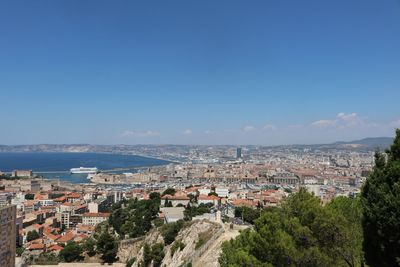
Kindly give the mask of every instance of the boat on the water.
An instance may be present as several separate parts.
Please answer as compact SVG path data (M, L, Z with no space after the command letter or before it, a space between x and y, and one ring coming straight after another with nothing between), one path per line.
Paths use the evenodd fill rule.
M94 174L99 172L97 168L96 167L90 168L92 167L81 167L77 168L71 168L70 171L71 174Z

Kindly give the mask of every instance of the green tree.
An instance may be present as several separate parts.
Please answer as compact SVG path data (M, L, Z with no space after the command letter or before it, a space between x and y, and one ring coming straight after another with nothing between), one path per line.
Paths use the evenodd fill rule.
M109 218L109 222L113 227L117 233L122 233L121 228L126 221L129 215L127 209L123 209L121 205L117 205L119 206L114 206Z
M164 202L164 207L173 207L172 202L167 199L169 198L166 198Z
M373 171L367 179L362 189L361 195L363 211L363 217L362 224L364 236L363 247L367 264L370 266L400 266L400 129L396 129L396 136L392 145L386 152L386 156L378 151L375 153L375 166Z
M157 218L159 210L160 205L160 201L159 194L157 193L151 195L150 199L146 200L141 200L133 199L128 201L123 205L114 205L110 216L109 223L114 229L122 238L126 235L128 235L131 237L139 237L144 235L151 229L152 225L152 221Z
M151 248L149 244L146 243L143 248L143 260L141 265L145 267L149 266L152 260Z
M21 257L22 253L26 250L22 247L17 247L16 249L16 253L18 257Z
M38 257L33 256L32 260L32 264L39 265L57 265L59 262L59 257L54 253L44 252L37 256Z
M182 228L184 223L182 220L179 220L179 221L163 225L160 230L161 233L164 239L165 244L169 245L170 244L174 241L179 232Z
M92 238L90 237L86 239L85 240L82 245L82 249L91 257L95 255L96 253L95 247L96 245L96 241Z
M155 200L159 202L159 204L161 200L161 196L160 193L156 192L152 192L149 194L149 198L152 200Z
M234 213L235 217L244 219L242 220L244 221L253 224L256 219L260 217L260 211L252 208L243 206L244 207L239 207L235 208L235 212Z
M192 218L193 217L204 214L204 213L208 213L210 212L210 208L214 205L212 204L203 204L203 203L197 206L193 206L189 204L186 207L184 212L185 220L191 220Z
M40 236L38 232L34 230L30 231L27 234L27 241L29 242L33 240L38 239Z
M164 244L160 243L157 243L150 247L151 246L146 243L144 246L143 251L143 257L142 266L148 267L152 264L153 267L157 267L161 266L161 263L165 255L164 250Z
M217 196L218 198L218 194L215 192L211 192L207 195L210 196Z
M82 259L82 256L81 256L83 249L82 251L82 247L78 244L74 242L71 242L66 245L63 250L60 251L59 256L62 261L67 262L72 262L77 261Z
M171 255L173 256L178 249L181 250L183 250L185 246L185 245L182 241L178 240L176 240L173 244L171 248Z
M25 199L28 200L33 200L35 195L31 193L29 193L25 195Z
M98 237L96 246L97 248L97 252L101 254L102 254L101 258L104 262L111 263L116 261L117 259L118 244L115 239L108 231L105 231Z
M153 220L153 223L155 227L159 227L163 225L164 225L164 220L160 218L157 218Z
M169 195L175 195L176 191L174 188L167 188L162 194L162 196Z
M363 236L362 227L362 212L361 201L360 197L353 198L343 197L336 197L328 204L327 208L332 210L345 218L346 221L345 226L343 233L346 242L342 245L346 248L340 252L344 260L351 266L358 266L363 265L364 261L364 257L362 249Z
M161 266L162 261L165 255L164 250L164 244L160 243L157 243L153 245L151 249L151 254L153 263L153 267L157 267Z
M346 209L340 204L325 207L321 205L319 199L302 188L299 192L291 195L283 202L281 208L269 209L262 212L260 217L254 220L254 230L243 231L237 238L223 244L222 251L219 261L222 267L227 266L356 266L361 254L359 244L358 248L352 243L351 228L345 214Z

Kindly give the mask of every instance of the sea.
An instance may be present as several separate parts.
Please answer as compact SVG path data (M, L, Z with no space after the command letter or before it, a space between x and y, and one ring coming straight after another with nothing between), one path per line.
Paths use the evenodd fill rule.
M39 175L49 179L59 179L62 181L76 183L87 183L91 181L87 179L87 174L70 174L69 170L72 168L87 167L97 167L100 171L116 173L129 172L137 172L139 167L148 167L165 165L171 162L147 157L132 155L109 154L99 153L56 153L34 152L20 152L10 153L6 153L0 153L0 171L5 172L10 172L14 170L32 170L35 175Z

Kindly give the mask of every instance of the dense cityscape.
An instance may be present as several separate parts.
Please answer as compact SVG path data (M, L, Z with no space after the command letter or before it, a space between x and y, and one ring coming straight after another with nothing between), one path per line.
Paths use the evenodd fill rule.
M400 267L400 0L273 1L269 0L136 1L128 0L0 0L0 267Z
M284 199L303 188L318 198L322 204L329 204L335 197L343 196L352 198L359 194L362 185L373 169L375 152L371 147L386 149L393 138L381 138L379 144L368 139L345 144L302 146L259 147L255 146L165 146L113 147L89 148L85 145L55 146L3 147L3 151L18 153L28 152L85 152L137 154L165 159L171 162L161 166L137 168L135 172L121 173L97 171L88 175L88 182L75 184L60 180L43 178L32 170L15 170L10 173L0 172L0 203L2 207L2 229L11 229L16 235L3 235L2 251L4 267L17 256L16 265L55 263L59 261L106 262L126 263L132 260L132 267L146 260L138 246L143 246L143 237L158 240L149 234L151 229L181 222L199 222L190 226L190 231L198 231L200 227L218 233L204 238L201 253L196 253L201 248L198 244L200 234L191 234L190 240L180 241L181 251L160 258L159 266L185 266L189 263L196 267L205 262L210 266L217 266L219 253L211 253L220 250L222 242L239 234L239 229L251 228L259 210L280 206ZM142 201L152 201L158 199L157 208L146 223L146 228L131 232L115 225L115 213L121 205L136 205ZM99 231L105 224L115 229L115 248L112 256L93 251L95 242L99 242ZM196 246L191 250L184 250L184 246ZM177 249L176 245L167 249Z

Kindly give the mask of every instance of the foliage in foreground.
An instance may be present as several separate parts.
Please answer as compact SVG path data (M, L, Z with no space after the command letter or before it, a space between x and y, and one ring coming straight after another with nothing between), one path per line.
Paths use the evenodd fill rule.
M161 234L163 237L165 244L168 245L172 243L175 239L179 232L182 228L184 224L185 223L181 220L179 220L179 221L163 225L160 229Z
M335 201L330 205L323 207L318 199L304 189L300 189L298 193L292 195L282 204L282 208L268 210L262 213L261 217L255 220L255 230L246 230L237 238L223 244L222 251L219 261L222 267L227 266L335 266L356 266L362 263L362 254L361 245L362 241L361 222L361 211L358 199L341 198Z
M76 261L81 260L83 259L82 255L81 255L83 251L82 247L78 244L74 242L71 242L65 246L63 250L60 251L59 256L61 260L61 261L68 262L72 262Z
M101 258L104 262L111 263L117 261L118 244L113 235L111 235L108 230L104 231L98 236L97 241L96 247L97 247L96 251L100 254L102 255Z
M235 217L244 219L242 220L244 221L253 224L254 224L255 220L259 218L260 216L260 210L258 210L248 207L244 206L242 207L236 207L234 213Z
M36 256L31 255L30 261L29 259L30 264L41 265L56 265L59 263L59 259L55 253L52 253L46 252Z
M159 210L160 202L160 195L152 194L149 200L141 200L133 199L125 202L127 203L120 202L114 205L109 220L110 224L121 237L128 235L133 238L143 236L151 229L152 225L152 220L156 219Z
M146 243L144 247L143 254L143 260L141 266L148 267L148 266L159 267L165 255L164 250L164 244L160 243L157 243L150 247L151 246Z
M364 241L363 246L364 248L366 261L369 266L400 266L400 129L396 129L396 137L392 146L386 151L387 161L383 154L377 152L375 156L375 168L363 187L361 196L363 209L363 219L362 223L364 232Z

